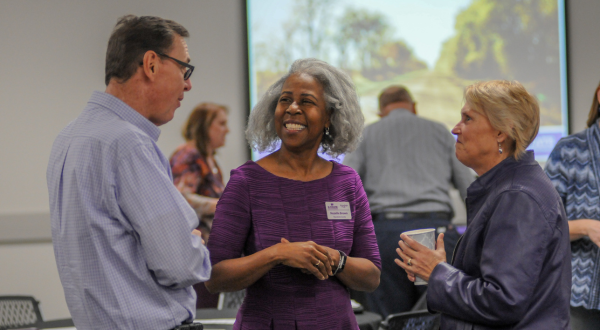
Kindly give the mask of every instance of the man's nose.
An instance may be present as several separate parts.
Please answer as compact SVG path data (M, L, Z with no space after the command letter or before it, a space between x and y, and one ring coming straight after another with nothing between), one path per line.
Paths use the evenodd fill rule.
M185 83L184 88L184 92L186 92L190 90L191 90L192 86L191 79L188 79L184 81Z

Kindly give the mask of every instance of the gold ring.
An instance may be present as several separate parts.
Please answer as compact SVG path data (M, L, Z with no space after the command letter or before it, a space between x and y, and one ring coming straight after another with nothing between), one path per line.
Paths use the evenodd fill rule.
M410 257L407 263L407 265L412 266L411 261L412 261L412 257L411 259Z
M318 262L313 266L318 267L319 266L321 262L320 261L319 259Z

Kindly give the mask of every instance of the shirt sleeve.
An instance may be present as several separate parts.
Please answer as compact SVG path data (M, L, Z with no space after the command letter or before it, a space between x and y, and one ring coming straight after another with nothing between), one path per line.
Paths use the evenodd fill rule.
M153 146L141 145L130 150L118 162L116 181L116 189L118 205L138 237L139 242L148 268L154 275L159 284L169 287L179 288L188 287L198 282L209 280L211 269L208 252L198 236L192 234L192 230L197 227L198 221L197 216L173 184L166 164L161 161Z
M358 174L363 179L366 173L366 169L364 149L365 139L363 139L359 144L357 148L354 152L348 153L345 156L342 163L347 166L353 168Z
M361 181L357 174L356 176L356 188L354 204L355 206L355 224L352 249L349 254L350 256L364 258L372 261L381 271L381 261L370 210L368 200Z
M527 194L517 191L509 191L499 195L489 220L484 237L481 243L483 245L480 259L471 261L479 264L481 276L475 277L446 263L440 263L434 268L429 281L427 298L428 308L472 323L495 325L496 326L513 324L521 320L531 302L532 294L538 282L546 252L550 253L547 246L551 236L551 230L539 205Z
M247 182L239 170L234 170L226 187L218 203L213 222L210 239L208 243L208 248L211 253L211 263L214 265L221 261L241 257L252 225L250 209L250 200Z

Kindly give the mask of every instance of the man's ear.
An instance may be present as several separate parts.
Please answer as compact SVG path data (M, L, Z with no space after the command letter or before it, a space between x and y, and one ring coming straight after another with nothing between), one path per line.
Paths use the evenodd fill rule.
M160 59L158 55L153 51L147 51L144 55L143 59L143 63L142 65L144 74L149 80L154 81L158 72Z

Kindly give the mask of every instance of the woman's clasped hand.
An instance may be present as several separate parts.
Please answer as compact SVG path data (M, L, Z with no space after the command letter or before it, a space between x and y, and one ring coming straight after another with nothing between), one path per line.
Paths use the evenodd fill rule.
M279 253L282 259L280 264L296 268L300 268L303 272L312 274L318 278L324 280L333 275L334 262L327 248L319 245L312 241L291 243L283 237L279 246Z

